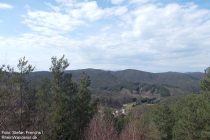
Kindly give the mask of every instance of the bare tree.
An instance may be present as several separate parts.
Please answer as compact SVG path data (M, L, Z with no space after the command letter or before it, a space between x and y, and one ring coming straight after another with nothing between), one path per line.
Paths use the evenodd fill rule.
M116 130L115 130L113 126L113 122L110 120L109 120L106 118L101 114L97 114L91 121L88 128L86 130L85 135L85 139L88 140L116 140L118 139Z
M17 88L14 81L14 69L9 66L7 66L3 65L0 69L0 130L15 130L13 129L17 128L16 121L17 115L16 113L18 109L17 104L18 97L16 93L17 92Z
M125 128L120 135L120 140L144 140L146 139L146 135L144 134L146 134L145 130L141 127L139 123L135 121L131 122L125 127Z
M126 127L122 131L119 137L120 140L160 140L159 133L157 129L149 120L148 116L145 116L144 108L142 109L136 109L132 111L131 112L129 122Z

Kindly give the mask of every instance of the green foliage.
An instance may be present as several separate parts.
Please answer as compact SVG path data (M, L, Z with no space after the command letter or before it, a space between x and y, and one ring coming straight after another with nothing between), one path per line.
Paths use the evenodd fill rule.
M154 117L153 119L155 123L161 134L161 136L162 140L168 140L172 139L172 131L174 124L174 115L172 111L169 107L170 106L164 105L159 105L154 111Z
M168 139L179 140L199 140L210 139L210 95L206 93L198 95L192 95L185 97L183 97L175 102L173 105L159 105L155 108L153 113L154 117L153 120L155 123L161 134L162 139L164 140Z
M50 116L49 114L51 106L52 98L51 98L52 96L50 90L51 86L50 84L50 80L48 79L42 79L38 85L36 96L36 110L37 116L36 126L38 130L43 130L44 133L45 131L45 135L44 135L40 138L45 139L48 137L49 137L47 132L50 128L49 127L50 125L48 120L50 120Z
M28 64L28 59L27 61L25 57L19 59L19 63L18 63L17 67L20 73L20 74L24 75L29 74L29 73L34 71L35 67L34 67L30 64Z
M53 100L51 101L53 101L51 109L52 112L51 117L51 124L52 128L50 136L51 136L51 139L56 139L54 140L61 139L67 139L72 136L69 136L70 132L72 132L72 123L71 116L73 112L73 107L74 103L72 106L73 99L72 96L76 93L76 89L72 82L71 77L70 75L65 75L64 77L64 71L68 66L69 64L67 60L63 57L59 59L55 58L57 57L52 57L52 65L50 69L52 72L53 77L51 83L51 89ZM67 89L72 89L70 90Z
M201 84L201 89L204 91L210 91L210 68L207 68L205 71L205 76L203 80L202 79L200 86Z
M161 88L158 88L158 92L160 93L161 97L165 97L170 96L170 92L167 88L163 87L159 87Z
M155 103L156 98L154 97L155 98L150 98L146 97L141 99L141 103L146 103L151 104Z
M42 80L37 87L34 88L30 80L30 74L34 71L34 67L28 63L25 57L19 60L19 64L17 65L18 71L14 73L14 69L9 66L3 65L0 69L0 129L17 130L43 130L44 134L40 139L63 140L81 140L85 139L84 135L84 131L89 125L91 119L97 109L96 104L91 102L90 79L85 73L78 83L73 82L71 74L65 71L69 65L68 61L64 56L59 59L52 57L52 65L50 69L52 73L52 78ZM206 77L201 81L202 94L186 96L179 99L172 104L148 105L140 105L141 109L133 112L126 116L125 115L113 116L110 109L105 110L103 115L112 122L119 135L125 138L131 138L134 134L136 138L147 139L159 139L159 135L164 140L205 140L210 139L210 74L209 70L206 70ZM107 89L115 91L114 89L124 89L125 87L131 91L135 90L135 94L126 93L123 97L119 98L119 95L107 94L107 102L118 106L124 102L140 100L135 96L143 91L149 91L152 95L160 93L162 97L169 96L170 94L170 88L163 85L149 84L140 84L140 80L133 84L124 85L120 82L117 82L116 78L112 76L112 78L116 80L113 87L109 89L110 85L107 85ZM154 103L155 97L153 98L143 98L141 102ZM146 113L149 109L154 108L151 113ZM116 97L113 101L111 96ZM155 79L155 77L150 77L150 79ZM108 131L108 129L101 129Z
M82 78L81 78L79 87L77 96L76 97L76 112L75 110L76 121L78 126L77 130L79 130L78 135L79 139L84 139L83 137L84 129L88 126L89 122L93 115L94 111L95 112L94 108L95 110L94 104L91 104L91 94L88 88L90 85L90 80L88 76L84 73L83 72Z
M191 139L202 140L205 138L209 138L208 139L210 138L209 132L210 133L209 129L210 125L210 103L209 105L210 100L206 97L209 95L192 95L179 100L175 105L174 110L175 114L176 122L174 126L174 139L179 140L187 140Z
M5 123L3 126L5 127L9 123L11 127L8 129L18 130L16 129L23 130L29 129L33 127L35 112L34 113L35 107L35 93L34 89L31 84L31 82L28 78L29 74L33 72L34 68L32 65L28 64L28 62L25 57L24 57L19 60L17 67L18 72L14 72L14 68L12 68L8 65L9 66L3 65L0 69L0 95L1 99L0 100L2 109L1 112L2 120L0 117L0 121Z
M161 134L162 139L185 140L205 140L210 139L210 93L209 95L210 87L210 72L208 68L206 71L206 76L201 82L201 87L204 93L196 95L191 95L180 98L174 102L170 104L164 105L158 105L155 109L153 113L154 117L153 120L158 128Z
M55 57L52 58L52 65L50 69L52 70L53 77L51 83L51 91L53 98L53 103L51 109L52 114L51 115L51 126L52 130L50 134L50 139L60 140L61 139L69 139L74 140L83 139L83 133L84 129L88 124L93 114L94 110L94 106L90 103L91 101L90 90L89 92L88 86L90 85L90 81L88 77L84 75L81 80L79 86L72 81L72 76L68 73L64 73L65 69L69 66L68 60L63 57L59 59Z
M128 122L128 117L124 115L120 115L114 118L114 126L118 133L119 133L124 129Z
M31 83L28 79L29 74L34 71L35 67L31 66L33 65L28 64L28 59L27 61L25 57L21 58L20 57L17 67L19 71L20 72L16 73L16 81L19 87L20 99L20 130L24 129L25 130L29 127L33 120L32 121L32 117L34 114L33 110L35 109L35 95L33 89L32 85L31 87Z

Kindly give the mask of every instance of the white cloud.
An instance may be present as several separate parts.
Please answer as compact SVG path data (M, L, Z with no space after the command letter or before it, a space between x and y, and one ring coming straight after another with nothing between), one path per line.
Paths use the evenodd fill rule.
M26 56L27 59L29 59L30 63L36 66L36 70L47 70L50 66L50 59L52 56L56 56L61 57L64 53L70 61L75 66L76 63L80 65L82 60L81 60L78 42L69 39L63 36L58 35L48 36L32 33L34 34L25 34L18 36L12 38L0 37L0 60L2 64L11 64L15 68L19 58ZM83 62L85 62L84 59Z
M112 4L120 4L124 2L126 0L111 0Z
M55 6L51 4L46 4L53 10L51 11L44 11L32 10L28 9L27 14L23 16L24 18L23 24L24 23L25 24L34 31L44 34L48 35L55 34L61 34L70 32L82 26L93 23L101 19L103 19L116 16L121 16L127 12L128 10L126 6L120 6L112 8L104 8L106 9L101 8L97 5L96 1L77 2L70 0L59 0L59 3L63 3L61 5Z
M82 3L77 3L75 6L67 4L63 6L64 5L53 6L55 5L47 4L54 10L50 11L46 11L28 10L26 15L22 16L24 17L24 23L30 28L34 31L44 34L50 35L53 34L59 34L66 33L72 31L82 25L84 25L89 21L94 21L98 19L102 16L102 12L97 6L95 2L86 2ZM61 1L66 3L70 3L72 1Z
M12 5L5 3L0 3L0 9L12 9L14 7Z
M149 2L153 2L158 0L130 0L129 3L134 4L139 4L137 5L141 4L145 4Z
M24 16L24 23L30 27L33 31L35 31L50 35L50 34L55 33L63 33L68 32L72 30L76 27L84 23L83 22L82 20L76 19L71 18L69 15L57 12L36 11L28 11L26 16Z
M123 6L116 8L114 10L115 13L113 14L117 16L122 16L123 15L127 13L125 12L129 12L128 11L127 7Z
M194 4L179 4L175 3L163 4L157 3L152 0L135 0L129 1L129 6L123 3L107 8L102 8L97 5L96 1L90 1L78 2L75 0L57 0L58 5L50 5L52 10L28 10L26 15L24 15L24 24L28 26L32 31L12 38L0 37L0 51L2 55L6 50L11 52L7 54L15 60L19 57L26 55L36 62L39 71L49 67L49 58L52 56L66 54L70 60L73 69L90 67L108 69L120 69L133 68L156 72L163 71L201 71L209 65L210 47L210 10L202 8ZM75 32L82 35L75 36Z
M90 1L92 2L85 2L77 4L78 5L74 7L78 7L72 10L69 10L69 14L73 16L72 17L76 18L77 19L84 19L90 21L95 21L103 17L105 13L102 9L100 9L95 1Z

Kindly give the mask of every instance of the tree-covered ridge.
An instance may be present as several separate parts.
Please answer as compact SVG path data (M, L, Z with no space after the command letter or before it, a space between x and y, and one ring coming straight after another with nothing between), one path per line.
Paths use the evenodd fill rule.
M210 73L209 69L206 70L204 78L200 81L201 85L201 92L194 94L185 94L171 98L167 94L171 88L168 84L163 86L152 83L141 83L137 81L133 83L129 82L129 78L124 84L120 85L117 83L110 87L105 89L112 92L105 95L105 98L100 98L97 95L103 96L103 93L97 94L91 92L100 92L104 85L97 89L92 90L90 77L83 71L79 80L75 80L70 72L65 72L69 65L68 61L64 56L60 58L52 57L49 77L38 77L34 83L33 73L34 67L28 63L25 57L20 59L15 72L13 67L3 65L0 69L0 130L16 131L35 130L43 131L44 133L38 137L38 139L45 140L131 140L206 140L210 139ZM156 103L155 98L145 97L149 94L156 96L162 92L162 99ZM119 104L117 103L132 102L130 106L118 106L114 107L109 104ZM192 76L192 73L188 74L192 79L196 79L200 76ZM120 94L113 94L114 90L120 90ZM108 99L107 105L103 103L103 99ZM115 100L111 100L110 96L115 96ZM151 74L149 78L154 78ZM166 98L163 93L168 96Z
M68 70L64 73L72 73L72 80L77 83L79 83L80 79L84 72L88 75L91 81L89 88L92 94L92 98L99 100L100 104L106 105L110 107L122 107L124 104L132 102L134 98L139 102L145 102L145 100L155 100L151 102L158 102L166 97L171 97L190 94L195 93L199 93L200 89L199 83L205 74L201 73L179 73L175 72L157 73L152 73L136 70L131 70L131 69L119 71L107 71L95 69L84 69L80 70ZM52 73L45 71L41 72L36 72L30 73L30 77L34 83L44 77L48 79L52 79Z
M84 69L80 70L67 70L66 73L71 73L74 81L79 81L80 77L83 73L85 73L90 77L91 83L90 87L97 89L117 89L117 87L128 85L142 84L157 85L165 87L176 88L178 88L183 91L192 92L199 92L200 88L199 85L199 81L203 78L204 74L199 72L189 73L168 72L160 73L153 73L136 70L130 70L132 69L117 71L107 71L96 69ZM34 80L41 78L39 77L43 77L50 78L52 74L46 71L40 71L31 73L31 78Z

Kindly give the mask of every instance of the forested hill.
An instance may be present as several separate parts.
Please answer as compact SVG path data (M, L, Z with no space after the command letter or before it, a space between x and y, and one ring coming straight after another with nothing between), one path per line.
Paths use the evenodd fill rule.
M148 140L152 139L157 140L161 139L168 140L178 140L183 138L183 140L193 140L191 139L205 140L210 139L209 131L210 121L210 104L209 106L210 98L210 72L207 68L205 75L201 73L178 73L174 72L158 73L152 73L135 70L112 71L108 71L89 69L65 71L69 64L67 59L63 56L60 60L53 56L52 61L51 72L33 72L34 69L25 58L19 60L18 68L19 72L15 72L10 66L2 66L0 69L0 107L0 130L14 130L21 133L25 131L32 132L37 128L43 130L37 139L49 139L58 140L62 139L85 140L100 140L104 139L113 140L124 140L135 139ZM2 131L3 139L11 139L8 134L11 131ZM203 91L199 92L199 82ZM199 94L191 94L195 92Z
M74 81L79 81L81 75L83 72L87 74L90 78L91 82L91 88L99 90L108 91L113 91L117 92L124 88L131 90L135 90L139 88L139 84L142 88L147 88L147 90L151 90L148 88L153 88L153 90L155 90L154 88L158 88L163 87L168 89L172 92L175 92L171 94L187 93L198 92L199 92L199 83L202 78L203 78L204 74L204 73L197 72L187 73L170 72L158 73L153 73L136 70L130 69L118 71L107 71L96 69L83 69L79 70L73 70L67 71L65 72L72 73ZM45 71L41 71L39 72L34 72L31 74L31 78L36 81L41 78L45 77L50 78L51 76L50 72Z
M157 73L153 73L136 70L128 69L129 70L115 71L107 71L92 69L83 69L85 70L80 70L70 71L73 75L74 79L78 80L82 72L83 72L87 73L90 77L92 83L92 87L98 88L99 87L105 87L128 83L146 83L151 84L166 85L183 89L191 91L196 92L199 90L199 82L202 78L204 76L203 73L179 73L175 72Z

